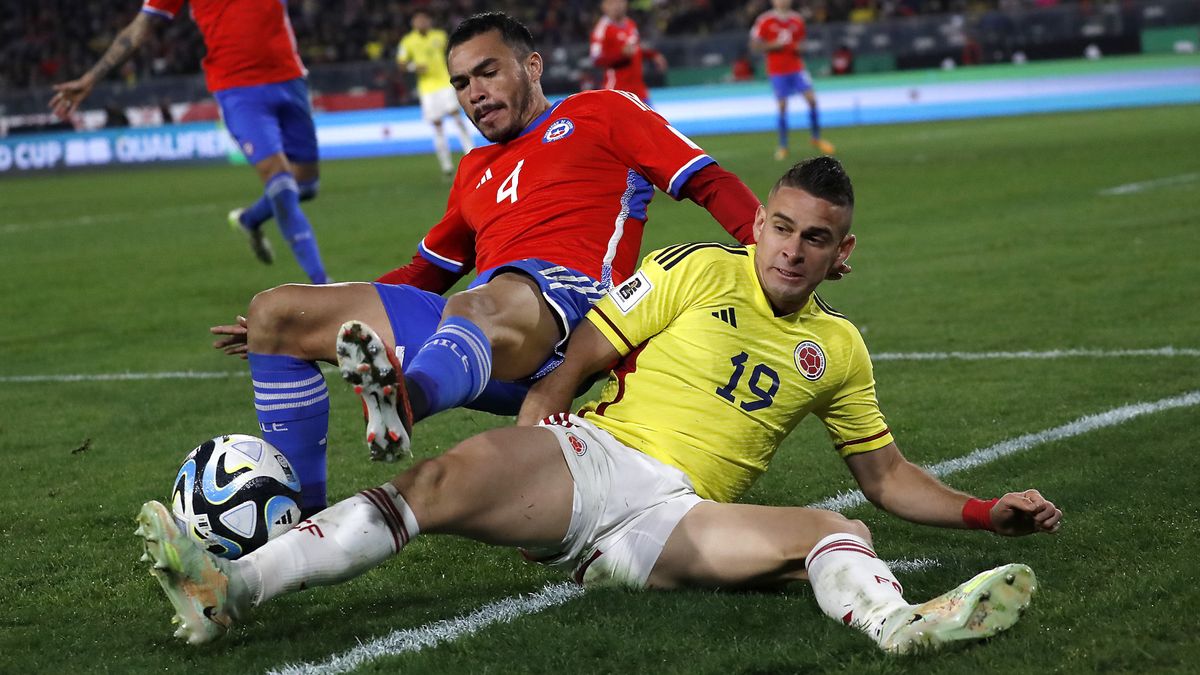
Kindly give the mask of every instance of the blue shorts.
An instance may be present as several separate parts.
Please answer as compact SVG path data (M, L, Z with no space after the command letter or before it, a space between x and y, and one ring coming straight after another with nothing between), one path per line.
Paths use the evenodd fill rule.
M303 77L283 82L226 89L215 93L225 125L250 163L255 164L281 151L292 161L308 163L318 161L318 149L307 84Z
M801 94L812 89L812 84L810 76L806 70L802 70L794 73L779 75L773 75L769 77L776 99L785 99L793 95Z
M537 283L547 304L554 313L559 324L561 337L552 354L534 374L517 382L491 380L481 395L465 407L501 415L516 415L530 386L562 363L567 338L591 307L605 292L600 283L583 273L539 259L522 259L481 272L468 288L480 286L499 274L513 272L525 274ZM390 321L398 346L404 346L404 367L437 329L447 301L445 297L409 286L375 283L376 288Z

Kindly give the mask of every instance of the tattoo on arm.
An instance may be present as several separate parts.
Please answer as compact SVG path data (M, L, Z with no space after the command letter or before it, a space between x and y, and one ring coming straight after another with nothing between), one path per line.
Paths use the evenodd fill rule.
M100 80L114 68L124 63L143 43L147 32L148 20L144 14L139 14L117 37L93 68L89 71L95 80Z

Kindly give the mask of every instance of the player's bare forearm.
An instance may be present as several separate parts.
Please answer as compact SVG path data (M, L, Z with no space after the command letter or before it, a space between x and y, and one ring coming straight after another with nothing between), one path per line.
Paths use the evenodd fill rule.
M114 68L125 62L144 42L151 26L151 18L147 13L139 12L135 19L119 33L117 37L94 66L80 78L53 86L56 92L48 105L58 117L65 118L77 109L79 105L90 93L96 82L100 80Z
M564 412L569 412L576 393L581 384L589 377L615 361L620 356L616 350L600 332L588 320L580 322L571 335L564 361L561 365L534 385L526 396L517 419L518 426L534 425L549 415Z
M921 524L960 529L971 527L966 521L964 508L972 496L949 487L903 457L894 443L876 451L848 457L846 462L866 496L875 505L898 517ZM1019 536L1037 533L1054 533L1061 527L1062 512L1036 490L1006 493L987 509L986 524L976 524L1004 536Z
M150 31L152 18L144 12L139 12L133 21L121 31L100 59L88 72L94 81L99 81L114 68L124 63L144 42Z
M940 527L963 528L962 507L970 495L952 489L904 458L894 443L874 451L848 456L846 462L864 494L873 504L889 513L908 521Z

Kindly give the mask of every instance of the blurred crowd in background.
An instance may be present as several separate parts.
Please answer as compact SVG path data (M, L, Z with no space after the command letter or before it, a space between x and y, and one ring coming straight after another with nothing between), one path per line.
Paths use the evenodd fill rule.
M398 41L409 30L409 17L415 9L428 9L448 31L462 19L477 12L501 9L521 19L531 30L541 50L585 43L600 13L598 0L549 0L537 3L488 0L343 0L339 1L291 0L288 7L302 57L308 65L393 59ZM141 8L137 0L42 0L38 2L6 2L0 5L0 91L38 87L76 77L86 71ZM770 7L769 0L631 0L629 11L640 27L643 41L652 43L656 38L748 30L757 15ZM922 14L983 12L988 10L1053 5L1061 0L805 0L794 3L810 23L861 22ZM193 22L180 18L157 32L144 50L114 75L130 84L156 76L198 73L205 49Z

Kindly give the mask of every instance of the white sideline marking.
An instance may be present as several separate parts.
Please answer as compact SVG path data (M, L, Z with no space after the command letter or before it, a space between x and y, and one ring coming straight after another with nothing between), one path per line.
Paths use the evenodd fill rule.
M938 352L884 352L871 355L872 361L879 362L887 361L1000 360L1031 360L1073 358L1172 357L1200 357L1200 349L1167 346L1159 348L1110 350L1090 349L1073 349L1044 351ZM82 382L103 381L130 381L184 379L214 379L244 377L248 375L248 371L178 371L174 372L126 373L19 375L0 376L0 383ZM326 373L336 372L336 367L323 365L322 371Z
M289 665L268 673L284 675L307 673L322 675L345 672L380 657L415 651L463 636L470 635L491 624L509 622L522 615L535 613L567 602L583 594L583 589L569 582L546 587L538 593L527 597L515 596L490 604L464 617L434 623L418 628L401 630L360 645L340 656L334 656L324 662ZM935 475L942 476L984 465L1002 457L1048 442L1079 435L1097 429L1116 425L1143 415L1200 404L1200 389L1188 393L1154 402L1127 405L1101 413L1082 417L1068 424L1008 440L986 448L976 450L966 456L942 462L926 468ZM842 511L866 503L861 491L852 491L813 503L808 507ZM893 571L906 573L941 565L937 560L921 558L913 560L886 561Z
M1098 429L1118 425L1140 416L1177 408L1200 405L1200 389L1177 396L1149 403L1138 403L1083 417L1064 425L1010 439L988 447L976 450L965 456L944 461L924 468L933 475L940 477L978 467L1041 444L1072 437ZM813 508L841 511L861 505L867 501L861 491L855 490L842 493L814 504Z
M573 583L565 582L548 586L528 596L514 596L486 605L466 616L440 621L417 628L394 631L386 636L363 643L343 654L334 656L321 663L288 664L276 670L268 671L273 675L297 675L314 673L329 674L346 672L357 668L379 657L417 651L473 634L490 625L510 622L517 618L563 604L582 595L583 588Z
M1097 193L1106 196L1116 196L1130 194L1162 187L1188 183L1200 179L1200 173L1188 173L1163 178L1125 184L1101 190Z
M884 561L891 571L899 573L907 573L914 572L933 567L940 567L940 562L935 559L925 558L919 558L910 560L890 560Z

